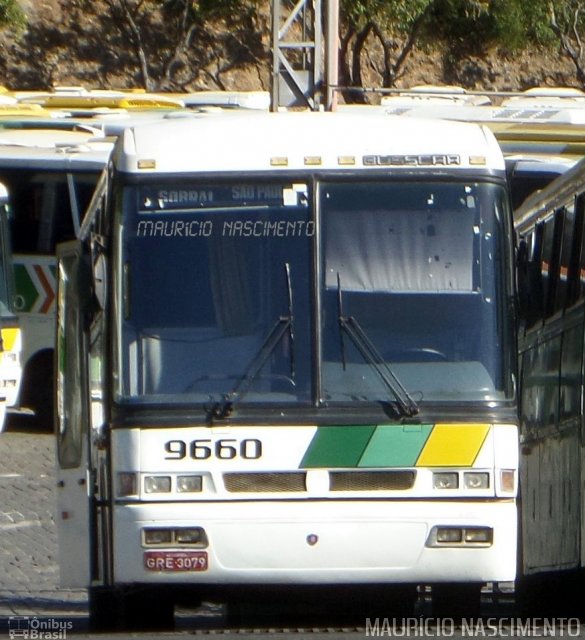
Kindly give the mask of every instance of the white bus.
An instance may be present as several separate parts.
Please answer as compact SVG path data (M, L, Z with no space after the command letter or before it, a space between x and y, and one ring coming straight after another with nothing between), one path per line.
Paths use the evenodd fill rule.
M305 588L319 600L339 586L357 602L370 587L414 593L414 585L432 585L436 608L465 604L471 616L484 582L514 580L516 568L516 508L518 441L515 377L513 237L504 160L492 133L478 126L346 113L226 113L128 129L122 133L75 241L59 246L57 419L59 495L58 520L62 585L89 587L91 624L142 627L170 624L177 598L221 598L229 604Z
M93 133L45 129L16 130L0 128L0 181L7 187L11 209L10 224L16 289L14 309L18 316L23 336L22 366L23 378L17 407L34 411L38 424L45 428L53 428L53 358L55 339L56 243L74 238L80 226L81 217L91 198L100 173L106 165L113 144L103 139L93 140Z
M529 199L514 214L522 258L520 262L522 313L523 320L519 334L519 360L521 435L522 551L521 558L522 578L517 587L523 612L529 615L549 616L578 615L582 612L582 588L585 578L585 499L583 482L585 467L584 431L585 241L585 161L581 162Z
M18 319L14 311L14 274L8 224L10 213L10 203L7 190L4 185L0 184L0 433L6 426L6 410L16 406L22 374L21 361L22 338Z

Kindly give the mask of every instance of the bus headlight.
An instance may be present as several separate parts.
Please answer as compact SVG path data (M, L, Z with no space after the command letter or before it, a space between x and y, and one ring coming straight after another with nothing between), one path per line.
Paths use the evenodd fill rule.
M465 472L463 475L465 489L489 489L489 473L485 472Z
M436 489L457 489L459 485L459 478L458 473L454 472L433 472L433 487Z
M143 531L145 544L149 545L170 544L172 541L172 529L144 529Z
M454 544L461 543L463 539L463 529L455 527L454 528L444 527L439 527L436 531L436 542L439 544Z
M478 527L476 528L466 528L465 531L464 542L472 544L491 544L493 537L493 530L488 527Z
M201 542L205 539L205 535L203 529L196 527L198 528L181 528L175 530L175 538L177 543L186 544L195 544Z
M171 490L171 476L145 476L144 481L144 488L146 493L169 493Z
M177 492L187 493L196 492L201 492L202 488L202 477L195 475L189 475L185 476L177 476Z

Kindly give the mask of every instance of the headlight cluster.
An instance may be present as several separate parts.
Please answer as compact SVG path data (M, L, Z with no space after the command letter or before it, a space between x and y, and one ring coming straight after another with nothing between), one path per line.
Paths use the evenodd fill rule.
M148 546L192 546L200 548L208 546L208 540L205 531L202 527L183 527L179 528L171 527L165 528L144 528L142 531L142 537L143 545Z
M481 472L471 471L462 473L462 487L469 490L480 489L490 489L490 474L487 472ZM453 472L433 472L433 488L441 490L449 489L451 490L460 488L460 472Z
M197 493L202 491L202 476L198 475L147 475L143 477L143 490L145 494L168 494L174 491L178 493ZM122 497L135 496L139 494L139 474L128 472L118 472L117 491L117 496Z
M474 546L484 547L493 545L493 530L491 527L473 526L467 527L453 526L436 526L432 528L426 543L426 547L457 546Z

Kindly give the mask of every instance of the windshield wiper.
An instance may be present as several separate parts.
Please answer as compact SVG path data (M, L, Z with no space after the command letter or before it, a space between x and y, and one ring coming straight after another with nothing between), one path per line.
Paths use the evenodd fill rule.
M252 384L282 338L288 331L290 342L290 378L294 383L295 377L293 310L292 288L289 262L284 264L288 299L288 316L280 316L264 340L256 355L250 363L243 375L231 391L225 395L223 401L215 403L208 411L208 417L212 419L224 419L232 413L234 402L241 399L249 390Z
M391 391L401 414L407 417L412 417L420 412L417 404L393 372L354 316L346 316L343 312L342 290L339 272L337 274L338 311L341 339L342 360L344 369L346 365L345 350L343 338L344 332L348 335L364 359L378 374L387 388Z

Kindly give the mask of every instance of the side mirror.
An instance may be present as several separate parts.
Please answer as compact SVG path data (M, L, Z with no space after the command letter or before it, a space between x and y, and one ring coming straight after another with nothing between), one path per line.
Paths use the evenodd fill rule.
M97 235L92 234L91 243L92 265L92 286L94 295L97 303L100 309L105 309L107 294L107 264L104 247L102 243Z

